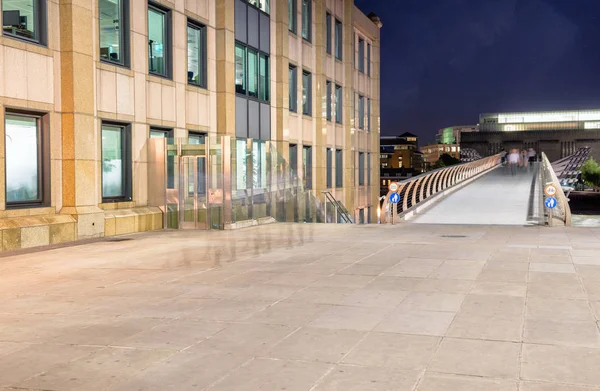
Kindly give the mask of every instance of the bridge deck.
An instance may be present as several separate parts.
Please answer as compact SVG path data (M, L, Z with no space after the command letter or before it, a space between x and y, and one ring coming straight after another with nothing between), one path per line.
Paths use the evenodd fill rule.
M517 174L513 177L507 167L499 167L470 184L438 202L421 215L416 217L412 222L427 224L460 224L513 225L527 225L529 207L534 170L518 169Z

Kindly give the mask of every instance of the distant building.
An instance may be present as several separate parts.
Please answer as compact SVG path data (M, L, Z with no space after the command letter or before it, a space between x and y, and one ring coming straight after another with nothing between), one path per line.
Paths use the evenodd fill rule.
M467 126L453 126L445 128L439 130L436 136L436 144L460 144L461 136L462 133L471 132L479 132L479 125L469 125Z
M386 195L388 186L391 182L404 180L423 173L423 161L422 154L418 149L418 136L407 132L399 136L384 136L380 138L380 161L381 193Z
M447 154L457 159L460 159L460 145L456 144L435 144L433 145L428 145L421 148L421 151L423 155L423 159L424 167L426 171L430 170L434 164L438 161L443 154Z
M591 147L591 155L600 160L600 110L528 112L510 113L487 113L479 115L479 132L463 133L460 142L461 148L472 148L483 156L487 156L514 148L522 149L531 147L540 152L545 152L549 159L553 161L569 156L582 147Z

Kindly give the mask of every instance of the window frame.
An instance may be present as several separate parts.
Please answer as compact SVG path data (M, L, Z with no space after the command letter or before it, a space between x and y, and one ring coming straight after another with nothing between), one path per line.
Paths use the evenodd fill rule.
M332 112L333 108L332 96L333 92L332 87L333 84L331 80L326 80L326 119L327 121L331 121L333 120L333 116Z
M115 197L105 197L103 191L103 184L104 180L103 176L104 172L103 167L101 171L100 186L101 191L102 203L107 203L128 201L132 201L132 147L131 124L106 120L102 120L101 125L101 161L103 165L104 151L102 145L102 133L104 125L121 128L121 157L123 162L122 167L122 184L123 194Z
M288 0L288 31L292 32L293 34L297 35L297 0ZM291 24L290 21L290 15L292 16L291 20ZM290 12L290 7L292 10L291 14Z
M100 61L108 64L130 68L130 22L129 24L130 16L130 4L128 0L120 0L121 4L119 16L119 20L124 22L119 24L120 32L120 40L119 44L121 49L121 55L122 61L115 61L110 59L104 58L100 55ZM101 50L101 43L100 39L101 35L100 17L98 23L99 34L98 49ZM99 1L98 3L98 15L101 15Z
M165 40L165 44L163 44L163 50L165 61L165 74L163 74L151 71L149 63L148 64L148 73L149 75L163 78L171 80L173 79L173 54L172 48L173 42L172 19L172 10L152 1L148 1L148 10L146 14L147 30L148 35L147 37L149 40L149 32L148 13L151 10L164 14L165 20L165 27L163 36ZM148 60L150 60L150 54L151 56L150 48L148 48ZM148 39L148 41L148 47L150 44Z
M358 128L362 130L366 129L365 128L365 123L364 119L365 113L364 100L364 96L359 94L358 97Z
M262 51L252 46L236 40L234 48L234 73L236 70L236 62L235 51L238 47L243 49L244 53L244 60L243 85L245 93L238 92L236 83L236 95L246 97L247 99L265 103L270 103L270 54ZM256 96L250 94L249 71L249 63L250 53L256 56ZM265 59L266 69L265 95L267 99L266 100L261 98L260 78L260 63L261 57ZM238 76L236 75L234 79Z
M343 22L336 18L335 21L335 32L334 36L335 42L335 58L343 62ZM338 34L338 26L340 26L340 30Z
M367 64L367 76L371 77L371 45L368 41L367 43L367 60L366 58Z
M326 11L326 21L325 25L326 33L326 53L330 55L332 54L332 14L328 11Z
M313 179L312 172L313 167L312 160L312 145L302 145L303 180L303 188L306 190L312 190L312 177Z
M303 109L302 111L303 115L312 116L312 76L311 72L303 69L302 73L303 77L302 80L303 96L305 87L306 88L306 101L302 103ZM308 82L307 86L305 86L304 76L308 76Z
M293 80L288 80L289 86L289 92L290 96L289 105L289 111L296 113L298 112L298 99L297 101L298 91L297 87L298 81L297 75L298 67L289 63L288 79L290 79L289 75L291 70L293 75Z
M4 130L4 180L5 184L4 189L5 210L35 208L50 206L51 198L51 182L50 139L50 125L49 114L16 109L11 109L5 108L3 122ZM37 142L37 168L38 176L37 180L38 190L38 199L31 201L7 201L7 169L8 165L6 159L6 116L33 118L36 120Z
M364 186L365 184L365 164L364 160L365 156L364 152L359 151L358 154L358 186Z
M343 124L343 87L339 85L335 84L335 118L336 116L335 122L339 124ZM339 92L339 102L338 99L338 90Z
M342 188L343 186L343 150L341 149L336 149L335 152L336 165L335 167L336 173L335 178L336 176L336 182L335 184L336 188Z
M301 35L304 40L310 43L312 42L312 0L302 0L302 28ZM305 10L304 6L306 3L306 9L308 26L307 24L306 29L306 34L305 36L304 21L304 14Z
M48 46L48 11L47 0L33 0L33 12L37 24L37 28L35 32L35 38L30 38L7 32L4 31L4 24L0 35L21 41L46 47ZM0 11L4 12L4 3L1 4Z
M200 88L207 89L207 67L207 29L205 25L194 20L190 18L187 18L186 34L188 39L187 43L188 53L187 69L188 75L187 79L189 85L195 86ZM199 67L202 72L202 79L197 83L189 80L189 28L199 31L200 35L200 47L198 51L198 61Z
M369 98L367 98L367 112L366 114L367 118L366 125L367 129L366 130L370 132L371 130L371 99Z
M358 71L364 74L365 70L364 63L365 52L364 54L365 48L365 40L360 35L358 38Z
M326 148L326 188L330 190L333 186L333 148Z

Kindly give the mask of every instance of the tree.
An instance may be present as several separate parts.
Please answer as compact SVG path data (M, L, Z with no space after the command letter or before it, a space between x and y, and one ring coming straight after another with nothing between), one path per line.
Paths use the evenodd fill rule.
M432 167L434 169L455 165L460 163L460 160L446 153L445 153L441 155L439 159Z
M581 177L584 183L588 186L592 187L597 190L600 188L600 166L593 158L589 158L586 162L581 169Z

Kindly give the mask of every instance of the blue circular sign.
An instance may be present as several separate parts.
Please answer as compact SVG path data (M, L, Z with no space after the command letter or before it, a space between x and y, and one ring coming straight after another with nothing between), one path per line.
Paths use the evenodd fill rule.
M547 209L552 209L556 208L557 204L557 199L554 197L547 197L544 202Z
M394 204L398 203L400 200L400 195L397 193L392 193L389 198L390 202Z

